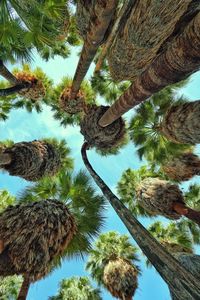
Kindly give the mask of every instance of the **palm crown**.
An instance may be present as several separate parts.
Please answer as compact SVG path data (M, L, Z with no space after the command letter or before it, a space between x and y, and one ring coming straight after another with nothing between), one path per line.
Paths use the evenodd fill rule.
M98 288L93 288L91 284L89 279L86 277L73 277L71 278L62 280L60 284L60 286L59 291L57 295L49 298L49 300L63 300L67 299L74 300L101 300L100 291Z

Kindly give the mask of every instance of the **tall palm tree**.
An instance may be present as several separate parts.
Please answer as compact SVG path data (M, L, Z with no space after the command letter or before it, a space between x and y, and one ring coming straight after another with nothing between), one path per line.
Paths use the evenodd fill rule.
M176 143L195 144L200 143L199 124L198 120L200 115L200 100L181 104L175 104L170 107L168 111L164 117L163 121L162 121L160 130L167 138Z
M91 1L87 2L83 1L78 1L78 7L83 6L83 12L85 7L90 13L89 18L89 23L90 25L87 31L87 33L84 39L84 43L80 58L78 64L74 77L72 85L71 94L71 99L75 98L79 90L82 81L86 74L99 46L100 46L105 39L105 36L109 26L112 26L111 21L114 16L117 6L118 1L114 0L108 1L110 2L105 1L101 1L97 0L94 5L92 10L88 8L91 6ZM85 22L84 18L80 18Z
M199 281L188 271L177 262L145 229L130 212L122 203L112 192L105 183L94 170L88 160L86 153L88 146L85 142L82 148L82 157L86 167L91 175L106 197L118 215L129 231L131 235L135 240L144 253L151 262L162 277L170 287L170 288L176 296L184 300L188 299L191 295L198 298L199 292ZM175 280L178 275L179 281Z
M0 239L4 246L0 255L0 275L5 276L22 274L24 277L24 281L20 293L21 299L24 299L27 294L30 283L39 279L46 275L49 271L50 265L55 257L62 254L76 233L77 229L75 218L63 202L55 200L46 200L32 203L10 206L0 214Z
M162 215L168 218L176 220L183 216L188 218L200 225L200 211L197 211L188 206L186 201L181 191L178 186L168 181L163 178L161 173L156 172L146 168L147 167L141 167L140 169L135 171L129 169L124 172L120 181L118 184L118 191L124 203L128 204L130 210L135 214L151 216ZM142 207L149 214L147 214L140 208ZM135 203L138 205L135 208Z
M59 293L55 296L50 297L49 300L64 300L68 299L73 300L101 300L100 291L98 288L93 288L90 282L90 280L86 277L73 277L71 278L62 280L60 284Z
M90 253L86 267L86 268L90 273L93 279L95 279L98 283L98 284L102 285L115 297L123 300L132 298L138 285L137 278L139 271L138 267L133 264L139 260L137 254L137 248L132 245L131 244L127 235L121 235L115 231L111 231L100 235L96 241Z
M24 273L24 281L20 293L22 295L28 292L28 288L31 282L43 276L61 264L61 258L70 258L74 256L82 256L89 251L91 239L97 235L103 222L103 218L104 198L97 195L88 178L83 172L79 172L73 179L70 173L61 172L58 177L54 177L53 179L45 178L33 186L31 186L24 191L19 200L19 205L13 208L8 209L8 213L2 214L3 222L1 222L2 229L0 234L5 250L6 243L9 244L8 249L14 249L11 256L7 254L4 250L0 256L0 274L4 276L9 274ZM73 220L71 233L74 233L73 238L70 234L71 239L70 244L66 247L61 237L70 227L62 224L71 221L69 220ZM21 244L20 243L26 244L27 261L24 257L24 251L17 252ZM3 226L9 226L3 223L8 221L13 231L13 236L9 230L5 231ZM55 197L61 201L53 200L39 200L42 199L48 199L48 196ZM11 247L11 243L17 243L16 247ZM38 244L38 239L41 235L40 244ZM23 264L18 265L23 258ZM14 230L12 226L16 226L17 230ZM55 254L53 258L50 254ZM4 267L7 262L7 268ZM48 262L49 257L52 259ZM13 266L14 262L17 266ZM33 265L37 262L37 266ZM67 211L69 215L67 218Z
M195 277L200 279L199 273L200 263L200 256L195 254L194 253L193 245L192 240L190 235L189 235L187 230L180 230L176 223L170 223L168 226L164 227L161 222L157 221L148 227L149 232L159 241L181 264L192 273ZM175 300L176 296L171 292L172 299ZM148 259L147 261L147 265L150 265Z
M168 85L180 81L199 69L200 63L200 40L199 36L200 28L200 13L196 13L196 14L185 27L182 33L173 39L143 72L137 77L129 88L118 99L102 117L99 122L100 126L105 127L112 123L123 114L152 95Z
M14 176L18 176L30 181L36 181L40 179L45 176L52 176L56 174L59 170L62 167L72 168L72 160L68 157L69 153L69 149L64 141L59 142L54 139L46 139L39 141L35 140L31 142L22 142L16 143L10 146L3 145L1 148L0 159L0 165L2 169L7 171L10 175ZM63 167L62 165L62 159L63 161Z

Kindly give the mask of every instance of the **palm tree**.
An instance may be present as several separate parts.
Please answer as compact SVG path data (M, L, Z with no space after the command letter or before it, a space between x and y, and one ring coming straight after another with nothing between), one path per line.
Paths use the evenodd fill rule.
M175 83L184 79L189 75L198 70L200 65L200 53L199 55L200 43L199 35L200 29L200 14L197 10L194 14L195 15L185 27L183 31L171 41L144 71L137 77L129 88L118 99L102 117L99 121L100 126L105 127L112 123L122 115L133 107L145 100L153 94L170 84Z
M4 250L0 256L0 274L4 276L11 274L19 274L20 272L24 274L24 281L19 295L27 294L29 283L40 278L61 264L61 259L65 257L82 256L90 250L90 243L92 238L97 235L103 222L103 217L104 199L97 195L88 178L83 172L79 172L73 179L70 173L61 172L58 176L51 179L46 177L34 185L29 187L24 191L19 200L19 204L13 208L8 209L8 213L4 212L2 215L3 222L1 222L0 236L4 247L8 244L8 249L14 249L10 258ZM70 229L69 224L73 223L71 227L71 240L67 248L61 235L67 235L64 233ZM20 243L26 244L26 256L23 251L17 252L21 244ZM61 201L53 200L40 200L43 199L48 199L48 196L55 197ZM10 230L5 231L5 226L11 228ZM11 247L12 243L17 243L15 247ZM24 264L18 265L22 259ZM62 224L68 222L68 226ZM13 235L11 235L11 229L13 230ZM13 265L16 261L17 266ZM5 223L9 222L9 226ZM27 260L23 259L27 256ZM38 245L38 238L40 242Z
M40 179L44 176L53 176L58 172L62 165L62 161L61 156L69 153L69 149L61 153L58 151L66 146L61 143L57 143L55 139L49 142L45 140L28 142L22 142L16 143L11 146L6 147L5 144L1 149L0 160L0 164L1 168L7 171L10 175L14 176L18 176L30 181L36 181ZM70 168L70 161L64 156L64 161L69 163Z
M113 80L108 69L108 66L106 62L105 62L101 70L94 74L91 79L91 84L95 92L99 93L99 95L103 97L108 104L112 104L129 86L131 84L127 81L119 82Z
M0 278L0 299L3 300L12 300L17 299L18 294L23 280L22 276L13 275L15 276L1 277Z
M112 25L111 22L114 16L116 10L117 4L117 0L112 0L108 2L96 1L95 5L91 6L91 1L88 2L84 1L78 1L78 8L82 7L82 11L89 11L90 14L88 19L90 24L89 29L87 26L87 33L84 39L84 43L83 47L79 61L74 77L72 85L71 94L71 99L75 98L79 90L82 81L85 76L92 61L96 53L99 46L105 41L105 37L108 30L108 27ZM81 28L79 25L82 20L84 23L83 28L88 22L85 18L78 14L78 28Z
M148 217L148 216L152 217L152 214L147 211L138 203L136 195L136 189L138 185L141 181L142 180L148 177L153 177L158 176L158 173L156 173L152 170L150 169L146 166L143 166L137 170L126 169L123 173L120 180L117 185L117 192L119 195L121 200L124 204L128 205L129 210L135 215L133 216L144 216Z
M89 271L93 279L95 279L98 283L98 284L102 285L115 297L123 300L124 299L130 300L133 296L138 285L137 278L139 271L138 267L135 266L134 263L139 260L137 256L137 248L132 245L131 244L127 235L121 235L115 231L111 231L100 235L96 241L90 253L86 267Z
M104 150L114 148L119 145L123 144L125 137L125 123L122 118L120 118L110 126L103 128L99 126L98 121L108 108L108 106L90 106L92 107L88 107L87 112L80 124L81 132L83 134L84 138L88 143L91 147L95 147L100 150Z
M200 292L199 289L199 281L188 271L177 262L177 260L172 257L145 229L130 212L122 203L112 192L94 170L88 160L86 153L88 147L87 143L84 143L82 149L82 157L86 167L92 177L112 206L118 215L129 231L131 235L135 240L144 253L151 262L162 277L170 287L173 293L180 299L186 300L192 295L194 299L197 298ZM178 276L179 280L175 280Z
M100 295L100 290L96 288L93 288L91 284L89 279L86 277L73 277L71 278L62 280L60 284L59 293L55 296L50 297L49 300L64 300L68 299L73 300L100 300L102 299Z
M49 271L50 265L55 257L62 254L76 233L77 229L76 222L73 215L72 215L67 207L63 202L55 200L47 200L24 204L19 204L14 206L10 206L0 214L0 239L4 246L0 255L0 276L18 275L20 274L24 275L24 281L20 293L20 297L24 296L24 300L30 283L39 279L46 275Z
M184 103L180 105L176 104L171 106L165 116L161 125L161 131L167 138L176 143L195 144L200 143L199 124L198 120L200 115L200 100L188 103Z

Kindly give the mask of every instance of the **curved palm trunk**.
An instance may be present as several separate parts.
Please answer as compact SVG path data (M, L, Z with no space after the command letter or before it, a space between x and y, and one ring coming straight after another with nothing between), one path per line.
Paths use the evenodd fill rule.
M18 295L17 300L26 300L27 294L28 296L28 291L30 286L30 282L28 277L25 276L21 287L20 291Z
M12 84L14 84L14 85L19 83L18 79L7 69L5 65L4 65L2 60L0 60L0 75L6 79Z
M18 92L26 88L29 88L34 84L29 82L25 82L23 83L19 83L16 85L15 86L3 89L0 89L0 96L7 96Z
M161 246L139 222L112 192L105 183L94 170L88 161L86 151L89 148L86 142L82 147L82 157L86 167L95 181L102 191L118 215L129 231L131 235L137 243L147 257L154 266L161 276L169 286L172 292L178 297L182 300L195 299L199 299L200 291L200 281L194 277L191 273L181 266L179 262Z
M121 24L122 19L124 18L126 13L129 8L131 8L135 1L136 0L131 0L126 2L125 2L120 11L110 34L107 41L102 50L97 62L94 72L94 74L99 72L102 66L104 60L107 54L107 53L113 42Z
M94 57L96 53L98 48L102 42L111 20L114 14L115 10L117 6L117 0L112 0L108 1L104 0L97 0L97 4L95 6L95 11L98 15L96 19L91 21L91 27L86 37L81 54L77 68L73 80L71 92L71 99L75 98L77 94L83 79L85 76Z
M129 110L166 86L184 79L191 74L199 69L200 65L200 13L198 13L186 27L183 33L174 40L171 43L164 52L159 55L153 62L133 83L125 92L108 110L99 121L99 125L103 127L107 126L112 123L122 115Z
M194 222L200 226L200 211L196 211L188 207L184 204L178 202L174 204L173 209L179 214L186 217Z

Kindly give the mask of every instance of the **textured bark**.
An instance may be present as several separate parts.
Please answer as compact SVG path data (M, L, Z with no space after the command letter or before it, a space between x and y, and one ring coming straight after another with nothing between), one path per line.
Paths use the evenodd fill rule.
M12 158L10 154L4 153L0 153L0 166L6 165L11 163Z
M90 18L90 27L86 37L78 64L74 77L72 85L71 98L75 98L77 94L83 79L85 76L94 57L96 53L104 38L106 31L108 28L117 6L117 0L112 0L108 1L102 0L97 0L94 8L96 16L94 19Z
M151 0L136 0L129 15L125 21L124 25L118 33L108 55L108 62L110 71L113 78L120 81L125 80L130 80L134 81L138 75L140 75L153 60L158 54L161 47L166 47L166 41L174 32L180 19L191 10L190 5L194 0L167 0L163 1Z
M87 158L86 151L88 147L87 143L85 143L82 148L82 157L86 167L94 180L110 203L120 218L127 228L131 235L137 243L149 260L169 286L173 293L182 300L187 300L191 298L195 300L199 299L200 291L200 281L187 270L178 263L178 261L171 256L164 248L164 247L157 242L150 234L138 221L123 204L112 192L105 183L94 170L90 164Z
M193 176L198 175L200 175L200 160L198 156L190 152L186 153L184 153L178 156L171 159L162 166L162 170L171 180L182 181L190 180Z
M36 101L44 97L46 93L45 87L44 87L43 83L39 80L33 75L25 72L19 72L16 74L16 78L21 82L27 82L32 85L31 86L20 91L19 94L22 96Z
M81 133L82 133L85 139L91 147L95 147L100 150L110 149L111 148L118 145L123 139L125 135L125 124L122 118L120 118L110 125L105 128L103 128L98 125L98 121L100 118L108 108L108 106L90 106L92 107L88 107L88 109L87 113L84 117L80 124L81 129Z
M9 256L8 250L6 248L5 251L3 251L0 255L0 276L11 276L17 274L19 274L16 269L11 260Z
M28 82L22 82L24 83L19 83L16 85L12 87L9 87L4 89L0 89L0 96L7 96L12 94L21 92L25 89L28 89L32 87L32 83Z
M126 90L104 115L100 120L99 124L104 127L110 124L126 112L166 86L184 79L191 74L199 69L200 65L200 13L198 13L186 27L182 33L168 45L164 51L158 56L142 74L138 76L131 86Z
M176 143L193 144L200 143L200 100L191 102L172 106L168 111L164 117L163 121L161 124L160 129L163 135L167 138Z
M42 201L26 204L21 204L13 206L10 206L0 214L0 239L3 240L5 248L4 252L0 256L0 261L3 256L5 256L8 262L4 272L0 269L0 275L10 275L11 270L15 274L21 274L27 276L31 282L39 279L46 275L49 271L50 265L55 256L62 254L63 250L67 247L76 232L76 225L73 217L64 203L56 200L42 200Z
M80 89L75 98L71 99L71 88L66 88L62 93L59 100L59 105L61 109L70 114L75 114L85 110L86 105L85 102L85 98L83 93Z
M184 204L180 203L176 202L178 203L175 202L173 208L175 211L181 215L185 216L186 217L194 222L200 226L200 211L196 211L188 207Z
M1 155L6 154L11 156L11 162L2 166L5 170L9 172L10 175L17 176L21 177L29 181L36 181L40 179L44 176L51 176L55 175L58 171L61 165L60 155L53 145L43 141L34 141L32 142L23 142L17 143L10 147L3 149L3 150Z
M136 0L131 0L129 1L125 1L117 16L117 18L114 24L107 40L104 46L103 47L95 67L94 74L99 72L101 68L105 58L115 38L116 38L117 32L122 24L123 20L126 16L127 12L131 8L135 1Z
M19 83L18 79L7 69L5 65L4 65L2 60L0 60L0 75L9 81L11 84L16 85Z
M146 210L153 215L162 215L166 217L174 220L178 219L182 216L174 210L174 203L179 203L184 204L184 199L181 191L178 186L169 182L164 180L160 180L159 178L147 178L142 180L136 189L136 195L138 203L141 206Z
M138 285L137 278L138 271L137 270L132 264L124 259L118 258L119 259L109 261L109 263L104 267L103 281L105 285L108 290L112 295L114 297L124 300L131 300L136 290Z
M30 285L30 283L29 278L25 276L21 287L20 291L18 295L17 300L26 300L26 296L27 297Z

